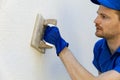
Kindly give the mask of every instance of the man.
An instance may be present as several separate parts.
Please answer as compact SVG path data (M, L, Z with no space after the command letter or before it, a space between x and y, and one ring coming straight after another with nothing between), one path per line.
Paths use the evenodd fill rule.
M70 75L72 80L120 80L120 0L90 0L94 3L99 5L99 8L97 12L98 16L96 18L94 22L96 27L96 31L95 34L97 37L101 37L102 39L97 42L96 43L94 47L94 58L93 63L98 70L100 74L99 76L95 76L90 73L80 64L79 63L72 54L72 53L68 48L68 44L60 35L58 28L54 27L56 26L50 27L48 26L45 32L44 39L46 41L56 46L56 51L57 55L58 55L65 66L67 70Z

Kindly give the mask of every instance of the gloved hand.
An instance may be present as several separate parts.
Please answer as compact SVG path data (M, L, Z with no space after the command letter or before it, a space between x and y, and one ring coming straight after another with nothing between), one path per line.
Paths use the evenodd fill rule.
M51 26L53 27L47 26L44 34L44 40L49 43L54 45L56 48L56 52L58 57L60 53L66 46L67 48L69 44L61 37L59 30L56 26Z

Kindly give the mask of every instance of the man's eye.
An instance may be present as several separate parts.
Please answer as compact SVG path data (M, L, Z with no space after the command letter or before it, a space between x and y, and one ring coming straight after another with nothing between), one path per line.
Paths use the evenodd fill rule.
M105 15L101 15L103 19L109 18Z

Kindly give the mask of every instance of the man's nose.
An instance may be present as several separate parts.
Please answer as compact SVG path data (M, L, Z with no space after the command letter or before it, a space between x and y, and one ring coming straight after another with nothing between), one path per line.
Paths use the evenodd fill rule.
M99 16L97 16L94 21L95 24L100 24L101 22L101 20Z

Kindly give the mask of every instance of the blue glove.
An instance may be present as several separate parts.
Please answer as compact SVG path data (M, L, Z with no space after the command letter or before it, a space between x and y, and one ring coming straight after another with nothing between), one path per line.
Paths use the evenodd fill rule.
M44 40L49 43L54 45L56 48L56 52L58 57L60 53L66 46L67 48L69 44L61 37L59 30L56 26L51 26L53 27L47 26L44 34Z

